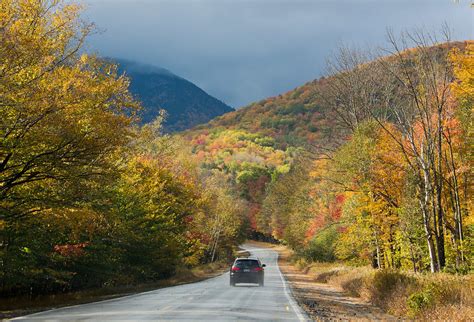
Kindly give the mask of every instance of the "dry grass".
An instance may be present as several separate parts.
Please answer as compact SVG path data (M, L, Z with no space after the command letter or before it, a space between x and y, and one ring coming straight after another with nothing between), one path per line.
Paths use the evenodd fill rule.
M352 296L360 297L371 302L381 308L386 312L396 316L426 320L445 320L470 321L474 315L474 294L473 289L474 283L472 274L464 276L454 275L445 273L431 274L416 274L394 270L375 270L369 267L349 267L339 264L317 263L309 263L303 260L293 259L294 265L301 270L309 273L314 276L314 282L325 283L337 286Z
M440 305L424 311L419 314L418 318L422 320L429 321L437 320L442 321L472 321L474 316L474 310L472 306L460 305Z
M292 255L289 259L292 265L302 272L313 276L313 282L330 284L336 286L350 294L371 302L381 308L386 312L395 316L412 319L428 321L440 320L445 321L472 321L474 314L474 274L462 276L445 273L429 274L417 274L393 270L375 270L370 267L352 267L339 263L326 263L310 262ZM290 252L286 247L256 242L257 246L272 248L279 251Z
M359 297L372 303L391 315L412 319L430 321L438 320L445 321L473 321L474 311L474 273L462 276L445 273L428 274L417 274L394 270L375 270L370 267L355 267L347 266L341 263L328 263L310 262L292 255L289 259L292 265L303 273L312 275L314 282L325 283L336 286L353 296ZM290 252L286 247L272 245L264 243L256 243L260 246L274 248L280 251Z

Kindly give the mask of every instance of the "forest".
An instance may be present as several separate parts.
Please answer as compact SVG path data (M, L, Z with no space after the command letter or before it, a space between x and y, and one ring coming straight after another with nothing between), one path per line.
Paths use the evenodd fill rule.
M305 258L312 261L343 261L357 265L431 272L445 271L466 273L471 270L473 224L472 217L472 129L474 46L472 42L451 42L448 29L438 35L422 31L398 35L388 34L388 47L380 51L341 47L328 64L326 77L279 96L259 102L211 121L210 129L203 126L190 132L195 152L207 165L233 175L241 195L252 204L249 216L253 228L260 234L285 243ZM286 156L278 165L274 163L276 155ZM241 150L249 145L253 147L243 155Z
M243 208L225 174L200 167L184 141L161 134L162 116L141 128L136 117L142 106L129 92L129 79L117 73L117 67L97 57L83 53L84 42L94 30L94 26L80 19L81 7L64 1L2 0L0 8L0 103L1 107L0 180L0 265L1 297L65 292L82 289L149 282L172 276L178 266L191 267L231 255L233 247L242 240Z
M437 34L422 31L388 34L387 47L381 50L341 47L329 61L326 76L284 94L257 102L187 131L171 135L162 134L163 115L142 127L138 115L143 106L129 91L130 80L110 62L84 52L84 43L96 28L81 19L81 6L62 1L0 0L0 230L0 276L2 297L68 292L74 290L151 282L174 275L178 266L192 267L232 256L233 249L248 237L285 244L309 262L342 262L349 265L425 273L472 274L474 224L472 199L474 75L474 42L452 42L447 29Z

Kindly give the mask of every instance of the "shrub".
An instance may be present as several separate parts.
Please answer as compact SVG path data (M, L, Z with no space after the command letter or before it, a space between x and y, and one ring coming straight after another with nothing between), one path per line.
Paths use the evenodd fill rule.
M470 321L474 315L474 302L473 275L453 275L444 273L430 274L417 274L395 270L375 270L369 267L355 267L341 266L340 264L308 261L301 253L293 258L293 263L301 270L307 270L309 274L313 275L315 282L332 284L339 287L350 295L360 297L370 301L375 305L381 308L386 312L396 316L430 321L435 319L440 320Z
M335 252L334 254L335 245L338 235L336 229L332 227L318 233L313 239L310 243L308 248L305 251L305 257L309 260L315 261L332 262L335 260Z
M421 310L431 305L433 301L433 295L431 291L432 290L421 290L423 291L416 292L410 295L407 300L407 304L412 314L410 315L415 316L421 311Z
M396 302L401 298L406 299L410 291L412 291L418 284L415 278L399 271L393 270L379 270L374 273L367 284L369 299L376 305L388 311L396 311L405 310L406 306L403 299L400 304ZM392 306L396 306L393 309Z

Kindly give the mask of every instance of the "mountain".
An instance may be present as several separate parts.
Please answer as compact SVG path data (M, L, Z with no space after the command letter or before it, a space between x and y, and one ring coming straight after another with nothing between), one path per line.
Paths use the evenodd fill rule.
M206 124L200 125L190 130L180 133L189 142L198 161L203 167L224 173L234 185L237 193L243 198L248 206L244 210L248 220L249 234L255 239L271 240L271 236L278 236L269 227L272 216L269 212L264 212L263 207L270 188L277 180L295 171L296 167L304 161L304 166L310 162L306 156L310 150L309 145L313 146L322 145L326 148L330 148L344 136L345 131L340 129L333 111L324 104L318 95L325 85L326 80L322 79L304 85L284 94L266 99L218 117ZM282 199L281 208L289 203Z
M357 122L350 118L365 120L369 115L342 115L334 105L348 106L354 101L366 104L371 104L370 100L382 96L384 89L377 86L369 89L363 88L364 84L371 82L382 84L388 82L386 73L377 68L377 62L368 62L358 66L346 67L346 72L316 79L280 95L264 99L215 118L206 124L202 124L186 132L188 138L199 136L203 133L211 133L214 139L221 131L236 130L272 138L274 147L284 150L290 147L299 147L315 151L314 147L332 148L345 141L351 131L349 130ZM446 57L446 51L455 48L463 50L468 42L452 42L431 47L426 53L436 54L440 57ZM335 90L346 86L350 88L345 97L339 97ZM417 53L416 49L405 51L404 55L409 61ZM388 64L395 56L388 56L384 58ZM374 111L382 107L373 105Z
M273 184L281 178L299 171L308 174L316 159L324 164L340 146L350 140L354 129L359 124L370 118L370 114L384 115L390 122L393 116L385 108L387 102L393 102L399 97L398 93L403 93L403 88L381 67L379 62L359 64L341 73L309 82L286 93L259 101L237 110L220 116L211 121L179 134L189 141L198 160L205 168L223 172L232 179L238 192L248 203L247 215L249 220L249 227L255 232L262 233L266 236L281 236L280 230L272 231L269 224L273 219L271 212L265 212L263 207ZM463 42L434 47L421 53L416 50L404 52L404 59L415 62L422 55L429 55L440 61L441 66L446 65L446 53L453 47L463 48ZM396 57L387 55L382 61L386 64L391 64ZM279 207L283 207L289 201L281 199ZM387 93L393 94L387 100Z
M233 129L272 138L276 147L283 150L290 146L297 147L323 143L328 144L345 133L336 121L337 117L332 109L328 108L320 94L327 85L327 79L322 78L307 83L286 93L259 101L237 110L218 117L205 124L200 125L189 131L187 135L191 136L205 132L218 132Z
M144 110L141 114L142 122L147 123L155 119L158 115L161 108L167 111L167 117L164 126L166 132L180 131L191 128L199 124L205 123L216 117L234 110L232 108L221 101L211 96L197 86L185 79L174 74L166 69L122 59L115 59L111 59L118 64L120 72L124 72L131 80L130 90L143 104Z

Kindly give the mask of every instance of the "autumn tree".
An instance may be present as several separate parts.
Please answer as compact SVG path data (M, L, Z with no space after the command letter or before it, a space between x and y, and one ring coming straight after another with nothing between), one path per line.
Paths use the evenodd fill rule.
M30 0L2 0L0 4L0 101L1 110L0 143L0 220L11 220L47 209L52 203L60 205L67 201L61 196L55 197L50 187L57 184L66 188L71 181L76 185L103 177L110 165L108 157L113 150L127 141L129 135L128 128L133 112L138 106L128 91L128 79L118 76L116 67L84 54L80 53L84 41L93 29L92 25L84 23L79 19L80 7L57 0L46 1ZM67 197L74 199L74 194Z
M474 142L473 121L474 90L472 85L474 81L474 43L469 42L464 50L455 47L450 54L450 59L453 64L455 81L451 84L454 98L448 106L443 135L446 142L444 156L447 172L446 179L448 195L454 216L452 225L447 225L454 237L456 252L456 265L458 266L465 262L466 257L465 253L470 248L465 243L464 226L472 226L472 215L473 207L470 196L473 192L471 183L473 159L471 150Z
M400 224L399 211L402 206L402 196L405 185L406 168L393 140L385 133L380 131L378 124L373 121L368 121L359 125L351 139L337 151L334 157L334 172L332 176L339 185L339 188L346 197L344 205L344 223L348 230L342 237L340 246L352 244L362 231L368 232L365 236L367 243L358 251L374 255L377 267L399 267L397 255L397 236ZM340 254L346 251L339 248Z
M444 223L445 217L442 198L444 185L443 180L443 143L444 121L450 94L450 85L453 80L452 70L448 59L449 47L441 45L434 35L422 32L416 32L403 34L401 40L397 40L393 34L389 33L389 39L392 49L393 59L380 59L380 66L393 76L393 81L398 85L396 98L386 105L393 114L395 119L394 123L405 139L406 143L393 137L397 142L413 172L418 176L420 210L423 216L426 239L429 251L431 272L437 271L445 266L445 228ZM449 42L449 35L446 31L444 41ZM382 126L388 133L392 131ZM408 46L415 48L409 50Z
M340 123L345 125L350 131L356 131L363 120L374 119L386 135L385 139L394 143L391 149L396 151L405 164L406 180L416 188L413 194L418 200L419 212L422 218L431 271L437 271L446 266L446 234L449 230L454 236L455 248L459 249L462 227L462 214L460 203L461 187L459 179L461 173L465 174L465 169L460 136L465 129L461 126L460 119L466 119L466 108L456 108L453 89L462 87L463 81L454 82L455 72L464 80L469 73L464 71L469 63L459 55L465 45L450 42L448 30L444 29L441 40L436 35L422 31L403 33L399 39L392 33L388 33L389 47L381 52L374 63L366 63L369 54L361 54L360 50L352 50L344 48L331 64L334 80L328 79L328 92L326 101L339 117ZM382 199L404 212L404 207L396 201L404 194L391 191L381 194ZM395 160L385 160L384 168L389 169ZM379 180L375 177L367 180L371 186ZM458 90L459 102L466 102L466 96L460 95ZM463 257L458 249L457 262L461 261ZM391 171L382 171L381 175L389 175ZM463 177L462 181L465 185L468 180ZM454 54L450 54L452 48L456 48ZM458 67L453 69L453 60ZM375 150L371 155L376 155Z
M69 271L77 257L91 240L106 232L107 222L103 212L98 210L106 203L106 196L99 192L116 178L116 169L113 158L115 152L130 140L132 115L139 107L128 92L128 80L118 75L116 67L103 62L99 59L81 53L85 39L93 31L93 26L80 20L80 6L63 1L14 0L1 0L0 5L0 230L1 235L0 258L2 290L14 292L24 290L67 290L75 273Z
M381 69L376 64L370 63L379 56L367 49L352 48L345 46L340 46L330 59L327 60L326 74L327 78L322 89L316 94L326 106L334 112L340 126L348 133L353 132L361 124L370 118L372 114L376 114L380 117L387 117L387 110L383 108L384 93L390 90L390 83L385 82L386 77Z
M232 257L232 250L236 241L242 241L244 236L242 228L246 219L247 203L238 197L238 193L232 185L232 178L217 170L202 172L204 192L203 199L205 203L203 217L194 221L194 226L191 232L197 232L207 234L208 238L208 243L205 250L203 261L214 262L218 257L219 259Z
M112 201L109 217L114 228L113 240L121 255L120 263L139 281L154 280L168 276L174 273L174 269L182 259L188 246L185 234L187 227L187 222L192 220L201 207L202 203L199 192L192 176L188 175L186 167L175 160L175 153L174 146L169 137L159 135L162 120L158 120L139 129L134 141L124 151L120 158L120 178L110 188Z

